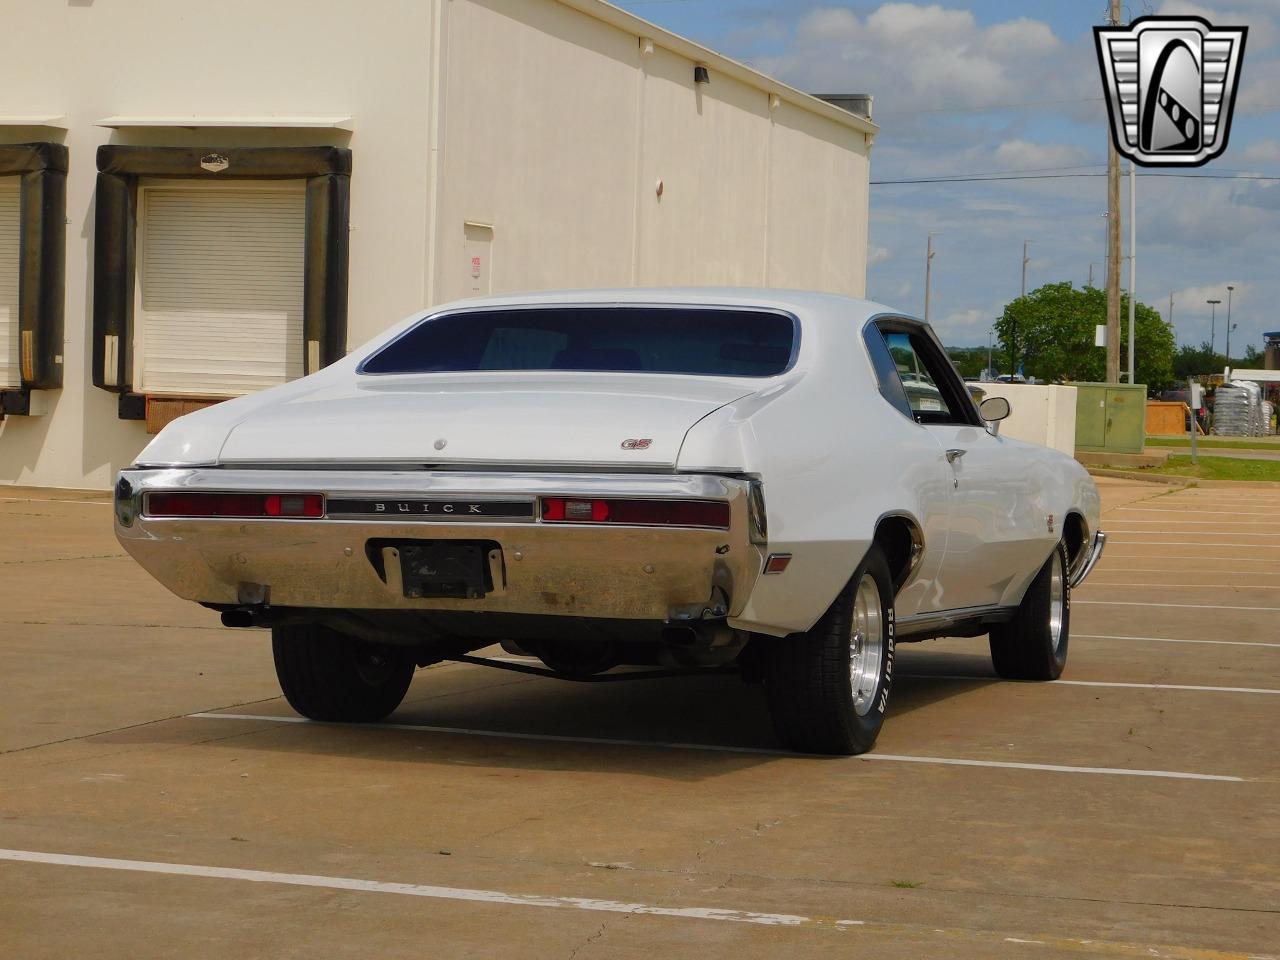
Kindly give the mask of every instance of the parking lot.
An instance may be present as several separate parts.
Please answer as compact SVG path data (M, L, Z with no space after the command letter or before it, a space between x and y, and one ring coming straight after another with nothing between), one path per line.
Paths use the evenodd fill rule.
M420 670L407 699L386 726L349 728L300 722L278 695L267 634L221 629L215 614L171 597L117 548L104 495L9 490L0 514L0 957L685 957L1259 957L1280 951L1280 489L1172 489L1158 484L1100 479L1110 542L1102 564L1073 599L1070 665L1059 683L1022 685L994 680L984 637L902 646L889 718L874 754L850 759L796 757L776 749L759 690L730 677L682 678L632 684L572 684L454 664Z

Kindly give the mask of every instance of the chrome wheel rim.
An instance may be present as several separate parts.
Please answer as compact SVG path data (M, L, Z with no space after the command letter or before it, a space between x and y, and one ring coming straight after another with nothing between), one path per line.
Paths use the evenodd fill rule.
M884 633L880 593L875 578L865 573L859 583L855 594L851 624L850 647L850 679L854 710L857 716L865 716L871 709L875 702L884 654Z
M1049 630L1052 648L1054 655L1060 654L1064 638L1063 619L1065 606L1066 582L1060 551L1055 550L1050 563L1049 602Z

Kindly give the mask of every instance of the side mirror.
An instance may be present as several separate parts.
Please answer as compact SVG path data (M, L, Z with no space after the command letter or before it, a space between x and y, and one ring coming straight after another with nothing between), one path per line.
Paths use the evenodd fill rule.
M997 422L1009 417L1011 413L1011 408L1007 399L1003 397L989 397L982 401L979 409L982 419L987 422Z
M1007 399L1003 397L987 397L981 404L979 408L980 416L988 425L994 435L999 435L999 422L1009 417L1011 413L1011 408Z

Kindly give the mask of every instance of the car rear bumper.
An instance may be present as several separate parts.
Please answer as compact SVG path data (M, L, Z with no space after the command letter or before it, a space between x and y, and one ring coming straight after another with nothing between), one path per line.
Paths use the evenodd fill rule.
M215 605L398 610L441 610L675 621L738 614L763 566L764 548L750 541L749 481L709 475L578 474L353 470L237 470L199 468L125 470L117 483L116 534L125 549L160 582L182 598ZM218 493L321 493L328 502L358 500L385 503L388 512L375 518L261 519L150 517L146 511L147 494L176 491ZM408 598L383 541L488 541L492 589L482 598ZM729 530L541 522L537 499L547 497L721 500L730 506ZM413 501L415 511L424 501L530 503L528 518L493 519L488 517L400 515L397 507Z

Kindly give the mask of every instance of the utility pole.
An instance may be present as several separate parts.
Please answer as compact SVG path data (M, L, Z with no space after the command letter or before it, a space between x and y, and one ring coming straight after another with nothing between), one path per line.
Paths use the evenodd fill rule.
M1135 384L1135 312L1136 308L1135 291L1136 256L1136 166L1131 160L1129 172L1129 290L1128 317L1128 383Z
M1022 271L1021 294L1022 298L1026 296L1027 282L1027 267L1029 263L1028 248L1031 240L1024 240L1024 245L1022 261Z
M1216 306L1221 303L1221 299L1207 299L1206 303L1211 305L1211 357L1214 353L1216 340Z
M1117 383L1119 379L1120 302L1121 215L1120 210L1120 167L1118 155L1108 129L1108 227L1107 312L1106 377L1108 383ZM1108 20L1111 26L1120 26L1122 12L1122 0L1110 0L1110 14Z
M1227 285L1228 295L1228 309L1226 321L1226 327L1227 331L1226 340L1226 354L1227 364L1229 367L1231 363L1230 346L1230 335L1232 330L1231 317L1232 293L1234 289L1234 285Z
M926 273L925 282L924 317L925 322L929 323L930 313L931 279L931 265L934 254L932 243L933 233L929 233L927 239Z
M993 343L993 330L989 330L988 337L989 341L988 348L987 376L991 376Z
M1090 261L1089 267L1087 287L1092 288L1094 284L1094 263Z

